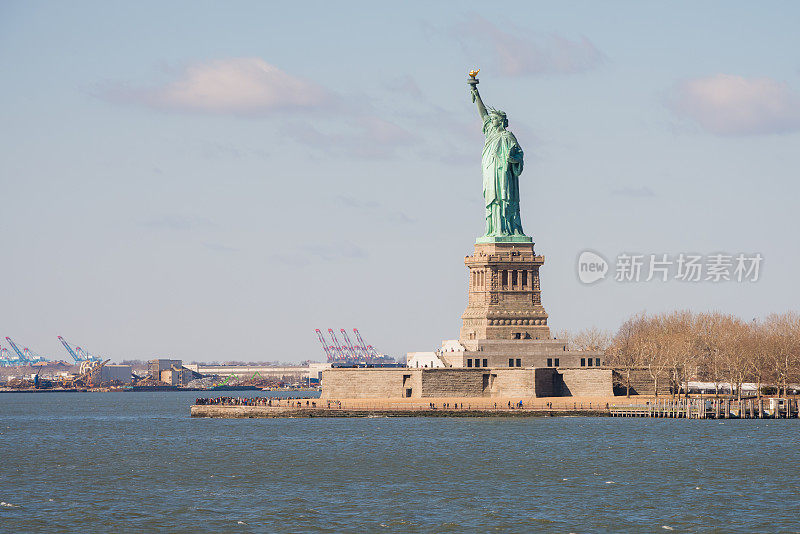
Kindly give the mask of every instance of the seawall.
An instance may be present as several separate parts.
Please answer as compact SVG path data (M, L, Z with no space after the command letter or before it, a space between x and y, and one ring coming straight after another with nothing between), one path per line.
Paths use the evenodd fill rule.
M315 399L270 399L266 399L223 398L224 404L213 404L219 399L206 399L191 407L191 416L201 418L300 418L323 417L527 417L582 416L639 417L682 419L707 419L800 418L800 400L796 398L751 398L738 400L731 398L617 398L587 397L570 401L557 397L547 399L505 399L498 403L491 399L457 398L439 398L423 403L405 398L386 399L377 402L360 399L325 400Z
M357 408L306 408L255 406L195 405L191 407L191 417L198 418L302 418L325 417L329 418L378 417L540 417L563 416L610 416L610 410L598 410L580 409L576 410L540 409L491 409L487 408L477 409L439 409L402 407L385 409Z

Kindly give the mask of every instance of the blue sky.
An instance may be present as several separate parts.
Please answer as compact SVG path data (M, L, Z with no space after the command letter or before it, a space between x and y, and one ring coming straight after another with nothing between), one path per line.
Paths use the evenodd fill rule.
M169 356L186 360L303 360L323 357L313 328L359 328L368 342L393 355L436 348L441 340L457 337L467 294L464 261L483 225L479 164L483 137L465 82L468 69L478 66L485 103L504 109L527 157L521 184L523 226L547 261L542 271L543 300L553 329L614 328L631 313L682 308L724 311L751 318L798 307L797 203L800 162L800 6L792 2L752 3L505 2L501 11L482 2L383 4L379 3L149 2L5 2L0 5L0 124L0 236L2 240L0 333L49 357L65 358L57 334L115 360ZM579 283L575 258L587 248L613 260L619 253L761 253L765 260L757 283Z

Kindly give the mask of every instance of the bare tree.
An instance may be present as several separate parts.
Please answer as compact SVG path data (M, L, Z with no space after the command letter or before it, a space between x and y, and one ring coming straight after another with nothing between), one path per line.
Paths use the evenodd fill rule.
M720 383L727 381L740 398L744 381L755 381L760 395L763 384L775 383L783 395L787 395L790 384L800 380L800 314L793 312L769 315L764 321L746 322L736 316L714 312L695 314L688 311L677 311L649 316L643 313L633 316L624 323L610 342L605 342L602 333L594 329L576 334L571 341L575 349L600 350L605 346L609 364L624 372L626 392L630 396L631 371L639 366L648 370L656 395L664 379L671 378L678 386L693 378L713 381L716 395L720 395Z
M736 391L737 397L741 400L741 387L749 368L749 337L750 331L748 327L741 319L731 316L726 316L722 323L720 333L720 352L728 380L731 386L731 392Z
M768 358L774 377L779 388L783 387L784 395L788 395L788 387L790 380L796 379L798 375L798 367L800 363L800 316L795 312L789 312L782 314L771 314L765 321L765 325L769 334L771 353Z
M581 331L574 335L571 341L571 345L577 350L582 351L589 351L604 352L610 347L612 340L612 336L606 331L601 330L593 326L592 328Z
M645 322L645 314L641 313L629 319L622 324L613 339L609 348L608 353L609 363L614 367L624 372L624 386L626 390L626 397L630 397L631 379L631 371L640 364L639 358L640 354L637 348L636 342Z
M567 330L559 330L554 333L554 339L556 339L565 342L568 350L573 350L572 343L573 336L571 332Z
M688 379L686 369L692 366L692 362L695 358L693 354L694 343L693 334L693 315L688 311L677 311L662 315L658 318L660 322L660 327L663 337L663 350L665 362L669 367L672 381L675 386L672 390L673 396L679 395L681 385ZM685 390L688 392L688 381Z
M663 317L654 316L646 321L646 326L637 338L637 345L640 358L646 367L654 385L654 395L658 398L659 384L665 377L669 368L668 353L667 349L668 341L668 332Z
M719 396L720 379L722 375L723 363L721 355L721 336L722 324L724 320L722 314L716 313L704 313L696 316L694 330L695 348L699 356L698 369L698 377L713 381L715 389L715 396Z

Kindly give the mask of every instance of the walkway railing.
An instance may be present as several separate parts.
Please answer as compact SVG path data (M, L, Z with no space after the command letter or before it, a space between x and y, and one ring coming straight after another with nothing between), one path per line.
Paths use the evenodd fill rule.
M795 418L800 417L800 412L798 408L798 399L765 398L735 399L717 399L692 398L688 399L675 399L655 400L645 403L622 405L611 404L610 415L617 417L637 417L718 419L735 418L742 419L765 418Z

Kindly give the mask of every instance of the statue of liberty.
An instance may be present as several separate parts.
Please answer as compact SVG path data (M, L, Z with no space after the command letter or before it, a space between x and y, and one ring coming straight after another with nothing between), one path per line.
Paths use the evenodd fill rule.
M508 120L505 112L484 105L477 88L478 81L475 77L478 71L471 71L468 83L471 87L472 100L477 103L478 110L483 123L483 132L486 138L482 156L483 195L486 212L486 231L484 236L478 239L478 242L530 242L531 238L524 235L521 222L519 201L519 176L523 170L523 152L513 133L507 130Z

